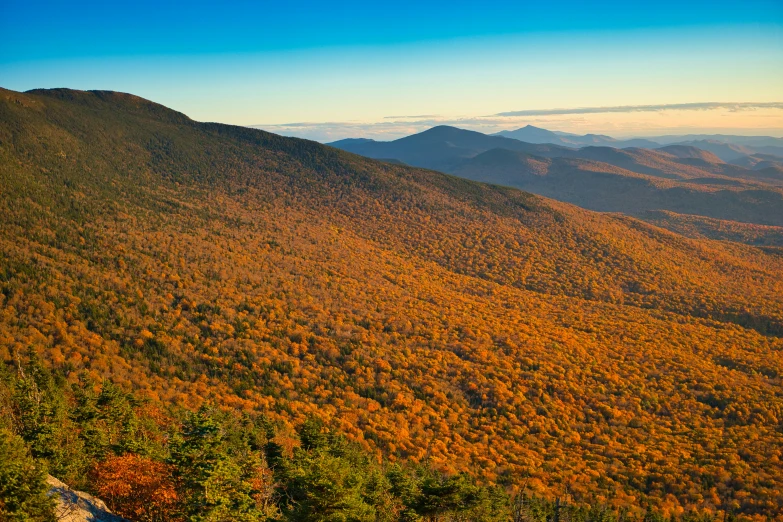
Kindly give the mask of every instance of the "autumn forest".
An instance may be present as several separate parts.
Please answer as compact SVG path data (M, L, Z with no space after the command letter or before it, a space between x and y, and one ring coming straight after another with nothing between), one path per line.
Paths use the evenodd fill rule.
M359 156L320 144L241 127L199 122L150 101L115 92L54 89L22 93L0 89L0 434L0 458L23 462L104 499L115 512L132 520L543 520L781 519L783 507L783 247L689 237L627 215L595 212L521 191ZM143 492L143 503L122 492L126 486ZM317 496L325 480L337 490Z

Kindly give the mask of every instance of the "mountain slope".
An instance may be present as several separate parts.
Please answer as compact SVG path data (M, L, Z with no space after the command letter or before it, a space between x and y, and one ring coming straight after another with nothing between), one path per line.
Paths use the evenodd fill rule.
M710 152L693 147L681 145L674 145L655 150L640 148L632 148L618 149L610 147L586 147L573 151L569 150L561 153L556 156L584 159L603 163L641 174L668 179L687 180L711 180L719 184L722 177L725 182L729 180L739 180L743 182L755 182L780 184L773 181L774 177L732 164L728 164Z
M729 162L743 156L749 155L754 153L754 149L749 148L745 146L727 143L715 140L695 140L691 141L678 142L677 145L688 146L698 148L712 153L724 161Z
M310 142L238 127L200 123L151 103L114 92L44 91L28 94L0 91L0 306L0 357L9 362L23 346L32 346L75 379L81 370L159 399L191 405L207 400L293 422L317 414L367 447L396 459L425 460L446 471L467 470L486 479L508 484L525 477L529 487L550 495L562 492L566 480L575 499L601 494L623 505L644 500L673 511L693 507L715 510L728 503L745 513L779 514L776 493L783 485L779 459L783 402L778 392L783 371L783 258L779 250L688 239L628 217L598 214L505 187L486 185L434 172L378 162Z
M679 214L673 212L656 210L647 212L643 217L646 221L690 237L705 238L711 238L739 242L761 246L779 247L783 245L783 227L757 225L733 221L712 219L702 216Z
M463 163L451 171L456 175L473 180L515 187L598 211L619 212L645 218L650 211L665 210L726 220L777 226L783 226L783 190L747 183L724 176L712 175L696 167L686 170L671 168L654 153L646 155L647 150L588 148L585 157L606 159L616 164L626 164L631 171L604 162L587 159L555 158L543 158L503 149L496 149L481 154ZM705 177L689 177L701 173ZM667 221L655 221L660 225Z
M712 153L695 147L683 145L671 145L657 148L658 151L667 153L682 159L697 159L708 163L717 164L724 163L719 157Z
M685 214L698 214L709 218L771 226L783 226L783 177L777 165L762 164L758 170L727 163L712 153L693 146L675 144L656 149L591 146L572 148L546 144L532 144L450 127L438 127L390 143L361 140L345 140L335 143L337 147L377 159L393 158L411 165L437 169L473 180L503 184L579 205L592 210L622 212L644 218L648 211L664 210ZM546 163L547 176L527 177L529 154ZM529 126L519 130L531 139L543 141L560 135ZM716 238L724 237L716 231ZM666 220L655 223L670 223Z
M730 162L735 165L755 170L759 170L772 167L783 167L783 158L777 156L765 154L754 154L750 155L744 156L735 159Z

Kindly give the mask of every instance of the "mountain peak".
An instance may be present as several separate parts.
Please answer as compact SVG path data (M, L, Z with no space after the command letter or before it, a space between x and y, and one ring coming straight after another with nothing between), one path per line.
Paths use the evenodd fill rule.
M469 130L447 125L438 125L424 131L418 134L436 134L449 133L453 134L460 133L466 133L475 132Z
M398 142L403 141L415 140L414 141L423 139L430 140L472 139L474 137L479 137L483 138L487 136L478 132L447 125L439 125L418 133L395 140Z
M713 153L693 146L676 144L662 147L656 150L670 154L678 158L685 159L699 159L714 164L725 163L720 158Z

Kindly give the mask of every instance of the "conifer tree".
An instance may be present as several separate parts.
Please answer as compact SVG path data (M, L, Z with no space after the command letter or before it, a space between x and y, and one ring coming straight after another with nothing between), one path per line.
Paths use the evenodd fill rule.
M46 475L40 463L35 461L29 454L22 439L6 429L0 429L0 520L11 522L55 522L53 501L47 495L48 488L45 481Z

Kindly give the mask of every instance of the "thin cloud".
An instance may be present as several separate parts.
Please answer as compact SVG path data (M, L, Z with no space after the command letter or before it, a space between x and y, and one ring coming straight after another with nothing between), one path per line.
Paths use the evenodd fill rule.
M432 114L427 114L423 115L412 115L390 116L386 116L382 119L413 119L432 118L436 118L440 115Z
M783 109L783 102L742 102L736 103L708 102L701 102L697 103L667 104L602 107L589 107L562 109L527 110L503 112L492 115L498 117L515 117L561 115L590 114L613 113L654 112L672 110L710 110L721 109L733 111L760 109Z

